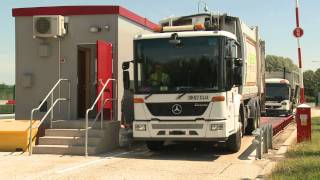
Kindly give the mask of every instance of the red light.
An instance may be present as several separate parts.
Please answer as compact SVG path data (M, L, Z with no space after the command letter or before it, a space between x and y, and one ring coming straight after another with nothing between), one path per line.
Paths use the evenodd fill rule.
M205 30L205 28L204 24L196 24L194 27L195 30Z
M163 29L162 26L158 25L155 27L154 26L154 30L153 28L154 32L158 32L158 33L162 32Z

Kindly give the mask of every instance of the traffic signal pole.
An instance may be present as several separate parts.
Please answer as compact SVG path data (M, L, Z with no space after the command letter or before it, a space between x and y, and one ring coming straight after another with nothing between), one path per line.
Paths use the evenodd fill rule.
M300 39L303 35L303 30L300 26L300 19L299 4L299 0L296 0L296 27L294 31L294 35L297 39L298 49L298 61L299 65L300 83L300 103L303 104L305 102L304 93L303 74L302 61L302 57L301 48Z

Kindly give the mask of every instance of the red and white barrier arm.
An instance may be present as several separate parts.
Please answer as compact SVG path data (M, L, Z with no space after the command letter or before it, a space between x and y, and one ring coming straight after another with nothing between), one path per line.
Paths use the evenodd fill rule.
M16 101L14 100L0 100L0 105L15 105L16 103Z
M298 48L298 58L299 66L300 82L300 103L303 104L305 100L304 95L304 89L303 76L302 59L301 46L300 42L300 38L303 35L303 31L301 35L301 36L296 36L297 40ZM300 28L300 15L299 4L299 0L296 0L296 27L299 28Z

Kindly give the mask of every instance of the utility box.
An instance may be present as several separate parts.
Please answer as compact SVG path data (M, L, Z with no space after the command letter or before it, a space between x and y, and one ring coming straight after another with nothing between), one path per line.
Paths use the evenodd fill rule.
M299 143L305 141L310 141L311 139L311 107L305 104L302 104L297 107L296 115L297 129L297 142Z

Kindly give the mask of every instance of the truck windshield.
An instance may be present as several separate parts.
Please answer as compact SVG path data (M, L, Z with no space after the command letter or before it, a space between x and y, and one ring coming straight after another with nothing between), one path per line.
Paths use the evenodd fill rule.
M216 92L221 89L222 69L220 59L220 37L184 37L172 43L169 38L136 40L135 43L135 88L137 93L158 93L201 92L205 91L212 92Z
M278 101L289 100L289 88L287 84L279 84L273 83L270 83L266 84L266 100L269 101Z

